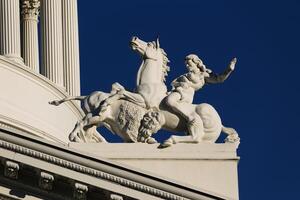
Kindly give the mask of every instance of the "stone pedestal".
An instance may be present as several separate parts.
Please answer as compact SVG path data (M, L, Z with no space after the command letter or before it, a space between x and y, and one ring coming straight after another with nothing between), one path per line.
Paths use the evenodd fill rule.
M212 194L217 194L223 196L227 199L238 199L238 179L237 166L239 159L236 154L236 146L233 144L178 144L166 149L158 149L156 144L152 145L136 143L137 144L130 144L126 143L122 144L113 144L91 143L87 144L79 143L69 143L69 146L83 152L87 152L96 156L110 159L152 174L155 174L159 177L174 181L175 182L200 191L206 191Z

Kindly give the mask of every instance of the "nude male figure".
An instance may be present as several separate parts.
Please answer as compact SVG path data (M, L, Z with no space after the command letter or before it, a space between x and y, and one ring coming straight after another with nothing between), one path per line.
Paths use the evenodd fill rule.
M194 54L190 54L185 58L185 62L188 72L180 76L173 81L172 84L173 89L165 99L166 104L175 112L179 114L186 119L187 123L188 130L190 135L199 135L199 133L203 132L203 122L199 115L195 111L187 109L187 104L192 104L195 92L200 89L205 85L209 83L221 83L225 81L229 76L234 69L237 60L236 58L232 59L228 67L222 74L218 75L214 73L204 65L202 61L198 56Z

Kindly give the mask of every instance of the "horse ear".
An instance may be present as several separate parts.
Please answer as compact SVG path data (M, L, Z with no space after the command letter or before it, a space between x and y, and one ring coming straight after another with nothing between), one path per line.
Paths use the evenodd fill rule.
M159 37L159 35L156 40L156 48L159 49L160 48Z

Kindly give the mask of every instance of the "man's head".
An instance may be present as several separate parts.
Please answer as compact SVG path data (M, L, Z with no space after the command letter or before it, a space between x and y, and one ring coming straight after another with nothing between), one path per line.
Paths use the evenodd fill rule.
M205 72L206 70L206 68L202 61L198 56L194 54L189 54L191 55L186 56L185 61L186 67L187 67L189 71L197 71L197 69L201 71L201 72Z

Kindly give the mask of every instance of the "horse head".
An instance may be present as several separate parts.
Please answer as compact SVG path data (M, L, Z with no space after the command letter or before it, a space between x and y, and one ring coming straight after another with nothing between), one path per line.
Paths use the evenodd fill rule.
M130 43L131 47L134 51L136 51L145 59L161 60L160 59L161 55L162 57L160 50L159 39L155 40L157 41L150 42L146 42L134 36L131 41Z
M130 44L131 48L138 53L138 54L142 56L143 62L140 68L138 76L139 77L137 81L138 85L144 83L151 83L151 79L154 83L157 78L161 82L165 81L165 76L167 76L167 72L169 71L169 66L167 66L167 65L169 61L165 52L162 48L160 48L159 40L157 37L156 41L148 42L146 42L142 40L137 37L132 37ZM150 64L152 69L145 70Z

